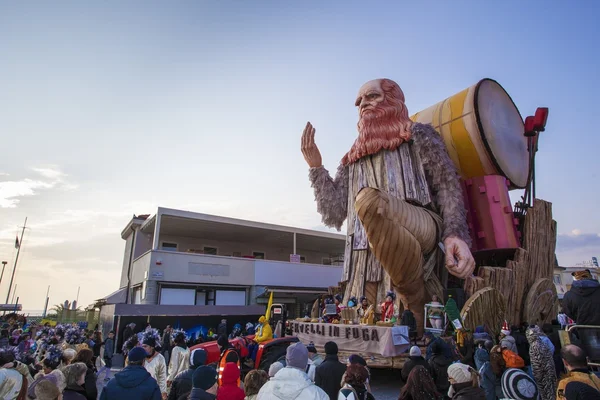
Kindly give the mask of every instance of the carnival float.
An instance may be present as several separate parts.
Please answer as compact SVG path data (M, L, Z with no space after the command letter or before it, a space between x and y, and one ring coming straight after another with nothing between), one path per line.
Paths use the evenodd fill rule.
M414 336L421 337L426 330L443 336L458 332L459 336L472 334L480 326L496 338L505 320L512 325L548 323L557 315L558 299L552 276L555 265L556 223L552 218L552 203L535 198L535 157L541 132L545 130L548 108L539 108L524 120L512 99L498 82L488 78L409 117L401 88L393 81L381 79L369 82L360 89L356 102L359 112L358 139L341 161L334 177L324 168L315 139L315 128L308 122L302 137L302 153L310 168L309 174L319 212L325 225L339 229L346 222L347 238L343 272L338 287L330 288L331 302L339 294L336 304L327 304L326 298L315 301L311 316L292 322L292 332L302 341L321 347L329 340L337 341L341 354L361 354L372 367L402 367L412 331L400 323L405 310L410 310L416 321ZM509 194L512 190L522 190L523 194L513 208ZM452 315L451 308L456 304L462 306Z

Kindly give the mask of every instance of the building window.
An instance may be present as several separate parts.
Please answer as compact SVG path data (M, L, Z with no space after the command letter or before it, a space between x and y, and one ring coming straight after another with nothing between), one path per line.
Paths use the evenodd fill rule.
M161 245L161 250L166 251L168 251L177 252L178 247L177 243L166 242L162 242Z
M203 250L205 255L217 255L218 253L218 249L215 247L204 246Z
M213 290L208 290L206 293L206 305L215 305L215 291Z
M265 258L265 253L263 252L257 251L253 251L253 253L252 254L255 259L260 259L264 260Z
M332 265L332 261L331 258L327 257L328 258L323 257L325 258L322 258L322 265Z

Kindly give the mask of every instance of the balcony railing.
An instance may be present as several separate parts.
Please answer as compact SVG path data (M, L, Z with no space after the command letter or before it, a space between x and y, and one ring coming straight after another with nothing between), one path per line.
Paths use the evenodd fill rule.
M168 282L252 286L253 285L270 286L309 287L337 285L341 277L342 267L337 266L280 261L189 253L156 250L147 252L134 260L132 280L135 285L145 279Z

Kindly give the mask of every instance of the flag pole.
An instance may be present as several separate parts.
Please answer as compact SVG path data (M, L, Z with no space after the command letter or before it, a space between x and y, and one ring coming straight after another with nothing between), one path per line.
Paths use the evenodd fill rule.
M8 304L9 299L14 278L16 270L21 247L23 239L24 232L26 228L27 218L26 216L24 225L22 229L20 241L18 242L17 251L17 252L13 269L10 282L6 300L6 304Z

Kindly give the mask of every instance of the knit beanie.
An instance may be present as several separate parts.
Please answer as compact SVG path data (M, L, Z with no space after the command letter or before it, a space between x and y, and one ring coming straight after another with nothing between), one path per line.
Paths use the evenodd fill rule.
M326 355L337 355L338 353L338 348L337 343L329 341L331 342L327 342L324 347Z
M284 365L280 362L274 362L270 367L268 372L269 378L271 378L275 376L280 370L284 368Z
M410 349L410 353L408 354L412 357L421 357L422 355L421 349L417 346L412 346Z
M471 369L468 365L460 363L454 363L449 366L447 371L449 378L454 379L455 383L459 384L462 383L471 382L472 380Z
M192 368L196 368L205 364L206 362L207 357L207 353L204 349L200 348L193 350L190 355L190 367Z
M128 358L129 362L138 362L144 360L148 355L144 349L140 347L134 347L128 354Z
M299 369L305 371L308 364L308 351L304 344L300 342L298 342L288 346L286 353L286 366Z
M207 366L199 366L194 372L192 380L193 384L193 388L198 388L203 390L207 390L214 386L217 381L218 376L216 371L213 367Z

